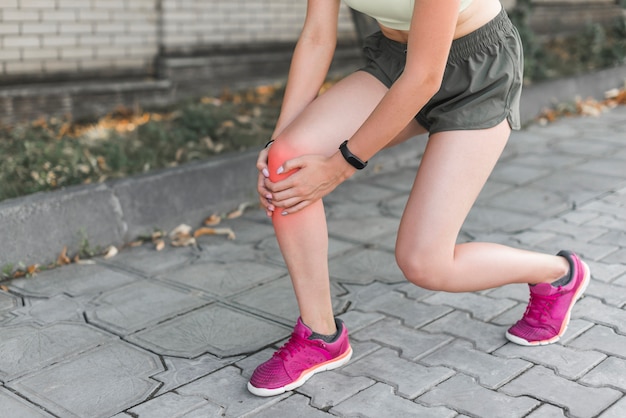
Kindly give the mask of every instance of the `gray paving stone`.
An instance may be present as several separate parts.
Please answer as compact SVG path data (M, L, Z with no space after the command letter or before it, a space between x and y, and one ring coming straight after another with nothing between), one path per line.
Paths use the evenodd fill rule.
M392 171L392 172L379 175L372 178L373 183L390 189L407 192L411 190L416 174L416 170L414 167L410 167Z
M16 317L11 323L22 322L35 322L41 324L49 324L62 321L71 322L79 322L84 323L83 313L88 302L80 298L72 298L65 295L57 295L47 299L39 299L27 300L28 305L11 311Z
M452 311L452 309L444 306L437 306L436 303L427 302L431 299L426 299L424 303L410 299L397 292L391 292L387 291L376 298L357 306L364 311L375 311L380 312L402 319L405 325L410 327L417 328L427 324L439 318Z
M392 347L400 350L402 357L413 360L428 354L442 347L450 342L453 338L443 335L433 335L401 325L398 321L391 319L386 319L353 334L353 338L364 341L373 341L385 346Z
M206 355L193 359L186 359L171 357L164 357L163 360L166 370L153 376L154 379L164 383L159 389L158 394L162 394L199 378L207 375L219 369L238 361L242 357L230 357L221 359L211 355Z
M506 343L504 335L508 327L495 325L472 319L467 314L455 311L421 329L431 333L444 333L456 336L473 342L477 349L487 352L493 351Z
M208 306L171 319L146 330L130 335L127 339L136 344L158 354L187 358L194 358L206 353L210 353L219 357L227 357L255 351L288 335L290 331L282 327L246 313L240 312L217 304L213 304Z
M254 243L243 243L235 241L225 241L217 245L209 245L199 244L200 249L197 253L198 258L191 261L192 264L200 264L204 262L224 263L233 264L241 262L258 262L263 259L265 254L263 250L258 250L256 247L259 242L267 240L277 241L273 235L268 238L265 238ZM187 263L168 270L154 273L157 277L162 276L171 276L176 275L179 270L190 265ZM277 245L274 250L278 251Z
M325 201L332 203L333 202L342 202L347 201L364 204L375 204L376 202L386 200L398 194L398 190L391 189L387 187L374 185L368 182L352 181L346 181L338 186L334 192L325 197Z
M0 291L0 313L12 310L20 305L17 297L3 291Z
M557 376L552 371L540 366L535 366L510 383L502 387L501 391L512 396L522 396L526 395L567 409L572 417L592 417L604 410L622 396L620 392L607 388L591 388Z
M626 178L626 166L623 160L610 158L603 158L601 159L597 159L578 165L577 169L611 177Z
M240 261L235 263L204 263L189 265L180 268L163 276L166 281L182 285L188 288L201 290L220 297L227 297L258 285L285 274L285 269L251 262Z
M576 312L576 317L584 318L599 324L601 324L613 327L619 332L626 335L626 310L604 304L599 300L593 297L585 297L577 303L574 312Z
M431 295L435 294L437 292L426 289L417 286L409 282L404 283L399 285L396 290L406 295L406 297L416 300L422 300Z
M413 399L454 374L453 370L442 367L426 367L404 359L399 357L394 350L383 348L357 361L350 363L341 369L341 373L353 376L364 376L396 387L399 395L409 399Z
M104 294L93 301L98 306L86 313L89 322L103 328L120 335L126 335L162 321L170 317L178 315L209 303L208 299L202 298L188 291L186 292L174 289L168 286L146 281L134 283Z
M171 392L166 394L152 399L140 405L129 410L133 417L140 418L170 418L213 417L221 417L223 409L218 406L209 402L203 398L190 396L183 396Z
M470 211L463 226L464 230L471 234L497 231L511 233L526 229L535 225L540 221L540 217L501 209L475 205Z
M427 365L444 366L461 372L477 379L481 385L491 389L496 389L502 385L532 366L532 364L526 361L515 359L508 360L473 349L470 343L463 341L453 341L453 342L440 348L431 354L421 359L420 362Z
M365 243L375 241L376 237L386 233L392 233L397 231L399 224L399 219L382 217L378 216L353 218L333 219L328 219L328 228L331 236L358 241Z
M608 229L619 228L624 228L625 224L625 221L613 215L605 214L600 214L596 212L588 212L597 216L585 225L596 227Z
M311 405L319 409L329 410L328 408L335 406L348 399L376 383L374 380L360 376L352 377L333 371L316 374L303 386L296 390L311 398Z
M115 257L105 262L111 265L121 266L126 269L133 270L141 274L149 276L155 273L174 268L184 264L196 258L194 254L189 248L178 248L168 247L167 251L156 251L151 244L146 244L140 247L131 248L121 252Z
M561 218L547 220L534 227L533 230L540 231L551 231L562 235L566 235L576 239L585 238L581 241L591 241L606 234L609 230L605 227L601 227L586 225L579 225L573 224Z
M508 344L494 352L496 355L508 358L520 358L536 364L542 365L548 368L553 369L561 376L571 380L575 380L579 378L604 360L606 356L600 353L593 351L583 351L577 350L557 344L544 346L528 347L519 346L514 344Z
M596 244L590 242L582 241L578 238L575 238L563 235L556 235L555 237L542 242L537 245L537 250L542 250L549 253L555 253L561 249L572 249L584 260L593 260L598 261L606 259L607 256L615 252L618 248L616 245Z
M348 329L350 334L352 334L383 319L384 319L384 315L376 313L362 312L355 310L350 310L338 316L344 321Z
M564 411L560 408L547 404L543 404L526 417L529 418L554 418L565 417Z
M594 297L601 300L604 304L611 305L615 307L622 307L626 302L626 286L604 283L597 280L591 280L589 285L585 292L585 295Z
M626 273L626 265L620 264L611 264L599 262L590 261L586 261L589 266L591 270L594 281L600 281L608 283L613 281L618 278L623 274ZM620 285L622 286L626 286L626 285Z
M276 317L286 323L294 324L299 316L299 312L297 303L291 282L286 276L282 278L247 291L232 298L233 302L242 306L264 312L269 316ZM345 291L336 283L331 281L330 286L333 306L336 313L344 309L345 303L338 296Z
M137 349L123 342L117 341L88 351L47 368L11 382L9 386L53 413L63 417L109 417L145 399L157 388L158 384L148 377L163 369L157 357L149 353Z
M580 383L582 383L597 387L612 387L626 392L626 360L613 357L609 357L579 380Z
M197 380L178 389L177 393L183 396L190 397L200 397L208 400L214 404L221 406L224 409L223 416L230 417L252 416L266 408L278 403L283 399L291 395L291 392L271 397L258 397L250 393L246 388L247 380L241 376L238 369L232 366L228 366L207 376Z
M373 282L365 285L346 283L341 285L347 290L347 294L343 296L347 300L349 300L353 308L357 309L361 306L369 303L382 295L400 288L404 284L389 284L378 282Z
M376 418L384 416L399 418L412 418L416 417L425 418L451 418L457 416L456 412L443 407L428 408L395 395L392 387L378 382L377 384L365 390L330 410L331 413L336 414L342 417L352 417L357 416L367 418Z
M621 400L617 402L612 406L600 415L601 418L623 418L626 414L626 398L622 398Z
M352 202L347 202L339 200L334 202L328 202L325 198L325 207L326 217L328 221L337 220L344 220L354 218L369 218L371 219L380 218L383 214L380 204L370 203L372 204L367 204ZM330 232L335 232L331 227Z
M330 276L342 282L357 284L367 284L376 280L388 283L403 283L406 279L396 264L394 255L388 252L370 249L364 249L330 261Z
M529 167L509 161L501 161L496 166L491 174L491 178L497 181L517 186L528 183L548 175L551 171L544 169L539 169L536 167Z
M626 249L620 249L606 256L601 260L608 263L617 263L626 264Z
M553 191L543 190L537 187L526 187L522 189L514 189L500 194L489 199L489 205L497 208L536 215L538 214L544 217L555 215L567 209L571 205L566 196L560 195Z
M502 313L516 305L516 302L506 299L496 299L476 293L458 293L440 292L423 300L424 303L435 305L446 305L462 311L467 311L475 318L480 320L487 321Z
M589 138L580 137L575 141L570 141L566 140L562 141L556 141L551 144L551 148L559 154L568 155L579 155L587 158L594 157L602 157L610 155L618 149L616 145ZM575 134L580 136L580 131Z
M608 327L596 325L583 334L569 343L573 347L585 350L596 350L611 355L615 355L626 358L626 336L616 334L614 330Z
M254 414L255 417L262 418L291 417L321 418L328 417L332 417L333 415L315 408L309 405L309 399L301 395L295 394L259 412Z
M0 327L0 379L4 382L12 380L19 376L32 372L99 345L111 339L112 337L88 325L80 324L59 323L43 326L25 324L14 326L6 326Z
M2 411L2 415L8 418L52 418L52 416L40 408L17 396L11 392L4 388L0 388L0 411Z
M419 401L435 406L444 405L471 416L486 417L523 417L540 403L535 400L525 396L511 397L504 394L486 389L478 384L470 377L459 374L439 385L419 398Z
M35 297L51 297L56 295L65 294L72 296L76 296L102 293L139 280L137 277L119 272L96 264L90 265L73 264L42 272L37 275L38 280L24 279L13 280L8 287L19 294Z
M566 167L572 167L585 161L584 157L577 156L558 154L544 152L540 154L534 153L525 153L513 159L514 162L522 166L528 166L541 168L550 167L556 169L560 169Z

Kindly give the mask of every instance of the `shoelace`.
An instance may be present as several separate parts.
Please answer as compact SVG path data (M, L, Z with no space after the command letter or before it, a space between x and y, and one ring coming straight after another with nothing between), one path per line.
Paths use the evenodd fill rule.
M524 316L537 321L541 321L544 317L551 318L550 311L554 303L558 298L561 295L557 293L550 295L540 295L531 293L530 300L525 313Z
M303 338L296 334L292 334L291 338L278 350L274 354L274 356L277 356L284 360L288 357L292 357L296 355L300 351L310 345L311 345L311 341Z

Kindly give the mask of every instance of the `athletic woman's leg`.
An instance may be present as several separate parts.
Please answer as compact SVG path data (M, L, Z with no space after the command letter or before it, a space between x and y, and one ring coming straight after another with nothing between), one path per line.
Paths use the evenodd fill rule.
M386 93L388 89L373 76L364 72L356 72L335 85L309 105L276 139L269 149L268 166L271 181L276 181L290 174L277 175L276 171L284 161L301 155L312 154L333 155L343 141L349 138L361 125ZM316 332L323 334L333 334L336 330L331 303L328 264L328 236L323 204L321 200L301 211L284 217L278 208L273 215L273 223L279 245L290 274L303 322ZM394 144L423 132L416 122L412 122L398 138L394 139Z
M512 283L539 283L557 280L568 273L569 266L566 258L526 251L489 243L475 243L456 244L457 237L466 217L497 161L506 143L510 133L509 124L505 121L494 128L483 130L441 132L433 134L430 138L402 219L397 239L396 258L401 269L410 281L422 287L453 292L482 290Z

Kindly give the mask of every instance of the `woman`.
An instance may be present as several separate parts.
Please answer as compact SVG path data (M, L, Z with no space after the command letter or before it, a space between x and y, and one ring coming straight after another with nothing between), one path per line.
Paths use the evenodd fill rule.
M333 317L327 260L328 236L322 198L367 164L367 160L383 148L428 131L429 137L400 225L396 245L396 261L408 280L423 288L453 292L477 291L513 283L529 283L531 298L523 318L508 330L505 337L516 344L533 345L554 343L565 331L574 302L581 296L590 279L589 269L573 252L561 251L556 257L493 244L476 242L455 244L464 220L497 161L513 129L519 129L519 103L522 80L522 51L519 37L498 0L346 0L347 5L377 19L381 30L366 40L367 65L317 97L318 90L326 76L335 48L340 0L309 0L304 26L294 52L282 108L272 140L260 154L257 165L260 172L258 186L261 203L272 218L279 245L289 271L301 314L290 340L255 371L247 387L258 396L272 396L300 386L316 372L336 368L346 363L352 354L345 325Z

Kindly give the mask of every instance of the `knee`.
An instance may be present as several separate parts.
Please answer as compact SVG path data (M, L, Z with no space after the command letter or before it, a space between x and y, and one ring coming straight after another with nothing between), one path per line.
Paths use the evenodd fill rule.
M446 263L438 260L439 258L427 252L396 250L396 261L400 269L408 281L422 288L437 291L444 291L448 290L448 275L446 272Z
M268 151L268 169L270 173L270 180L277 181L289 176L291 173L284 173L280 175L276 174L278 169L285 161L308 153L300 147L288 137L283 136L279 136L275 142L273 142Z

